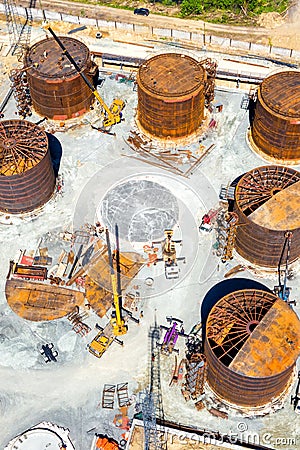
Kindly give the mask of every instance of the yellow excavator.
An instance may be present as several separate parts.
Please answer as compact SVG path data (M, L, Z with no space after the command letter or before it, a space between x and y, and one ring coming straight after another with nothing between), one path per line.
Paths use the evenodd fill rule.
M48 24L43 27L48 30L62 50L64 54L87 85L93 94L96 99L104 110L106 115L103 121L103 127L107 128L121 122L122 116L121 112L125 106L125 102L120 99L114 99L111 106L109 108L99 94L97 90L82 71L74 59L70 54L61 41Z

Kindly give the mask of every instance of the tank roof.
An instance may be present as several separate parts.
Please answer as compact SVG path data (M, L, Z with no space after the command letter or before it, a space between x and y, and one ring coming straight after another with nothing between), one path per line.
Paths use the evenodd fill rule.
M253 222L265 228L278 231L293 230L300 227L300 194L299 190L300 184L300 172L290 168L281 166L263 166L252 170L243 175L236 186L235 195L235 201L240 210Z
M139 69L138 79L144 88L157 95L160 95L166 97L174 97L183 96L197 90L203 85L205 77L205 72L202 66L199 62L187 55L175 53L168 53L155 56L151 58L141 65Z
M25 56L24 61L25 66L29 68L30 75L37 78L48 79L62 79L74 76L77 72L76 70L64 54L61 48L53 38L49 38L38 42L31 47ZM73 38L61 36L59 38L72 57L80 68L81 69L87 65L90 57L90 52L85 44Z
M229 366L234 371L249 377L263 377L272 376L282 372L292 366L296 361L299 355L300 343L300 323L296 314L287 303L278 298L254 330L251 335L235 358Z
M280 115L292 118L300 118L300 71L286 71L274 74L266 78L262 83L260 87L260 91L262 99L269 108Z
M288 230L293 230L300 227L300 181L299 181L280 191L273 196L249 216L251 220L259 225L268 228L272 225L272 229L285 231Z
M210 312L207 324L207 337L211 348L220 361L231 370L244 376L260 378L268 377L279 374L292 367L300 354L300 322L294 311L282 300L271 293L254 289L246 289L230 293L217 302Z

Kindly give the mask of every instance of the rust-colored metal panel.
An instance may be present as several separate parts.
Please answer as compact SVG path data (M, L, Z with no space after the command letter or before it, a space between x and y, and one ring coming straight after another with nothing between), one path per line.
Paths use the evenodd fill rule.
M157 55L151 58L140 66L137 77L138 93L138 120L141 126L148 132L154 136L161 138L174 138L186 136L196 131L200 125L204 117L204 106L205 100L204 89L206 78L206 74L204 69L201 64L189 56L175 53Z
M53 320L63 317L72 311L76 305L81 307L84 302L84 295L82 292L44 283L38 283L29 281L10 279L12 280L6 280L5 292L8 303L12 310L21 317L33 321Z
M53 194L55 186L55 178L48 146L48 139L46 133L40 128L33 123L22 120L8 120L0 122L0 211L15 214L27 212L31 211L45 204Z
M68 119L76 117L89 110L90 106L94 100L94 96L79 74L78 74L54 39L50 38L41 41L33 45L26 54L24 60L25 67L28 67L27 72L28 80L33 106L36 112L51 119ZM87 47L81 42L75 39L68 37L59 37L63 44L77 63L81 70L89 79L92 83L97 71L97 67L91 60L91 56Z
M207 358L207 381L216 394L231 403L242 406L253 407L264 405L282 394L286 387L292 374L295 363L299 355L300 335L300 323L296 314L285 302L269 292L253 289L247 289L230 293L217 302L210 312L207 323L205 341L205 354Z
M87 274L85 285L86 293L86 297L93 310L102 318L112 306L113 300L110 269L108 260L107 247L105 246L95 255L85 269L85 273ZM120 263L121 283L122 289L125 289L140 270L144 263L144 259L139 254L132 252L126 252L124 253L120 253Z
M299 194L295 195L300 181L300 173L293 169L281 166L264 166L255 169L243 175L237 184L235 192L234 210L238 216L235 240L235 248L240 255L251 262L260 266L270 268L277 267L279 262L285 239L285 232L289 230L293 232L290 256L290 263L300 257L300 223L298 215L299 207Z
M254 119L251 132L253 141L258 148L260 150L268 156L280 160L289 160L291 161L300 159L300 71L286 71L272 75L264 80L260 86L257 93L257 100Z

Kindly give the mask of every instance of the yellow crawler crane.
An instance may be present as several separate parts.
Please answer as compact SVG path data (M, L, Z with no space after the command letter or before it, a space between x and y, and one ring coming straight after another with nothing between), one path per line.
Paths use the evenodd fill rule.
M113 328L113 332L115 336L119 336L127 333L127 327L122 316L122 299L120 281L120 272L119 249L119 238L118 227L116 224L115 228L116 238L116 253L115 253L117 269L117 277L114 269L113 260L108 229L106 229L106 239L110 269L111 278L112 294L113 292L114 311L112 312L111 323Z
M112 104L109 108L99 94L97 90L81 70L74 59L70 54L61 41L49 25L44 26L51 34L57 43L62 49L64 54L87 85L105 112L106 116L103 121L103 125L106 129L116 124L121 122L122 116L121 112L125 106L125 102L120 99L114 99Z

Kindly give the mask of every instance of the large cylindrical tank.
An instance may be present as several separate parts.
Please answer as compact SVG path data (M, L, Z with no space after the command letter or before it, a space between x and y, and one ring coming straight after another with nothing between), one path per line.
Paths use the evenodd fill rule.
M36 112L51 119L58 120L63 120L73 118L79 116L88 111L94 99L94 96L82 78L64 54L61 48L53 38L49 38L38 42L31 47L26 54L24 60L24 64L27 69L28 80L33 106ZM68 37L58 37L76 62L82 72L92 82L97 72L97 67L91 60L91 56L88 48L81 42L75 39Z
M206 74L204 69L201 64L191 57L186 55L174 53L162 54L152 57L140 66L137 77L138 95L138 122L145 131L158 138L175 138L187 136L196 131L200 125L204 117L204 104L205 100L204 89L206 78Z
M235 248L240 255L252 263L268 268L277 267L281 256L287 231L292 231L291 250L289 260L293 263L300 255L300 173L293 169L281 166L263 166L252 170L244 174L237 183L235 190L234 210L238 216L235 240Z
M0 122L0 211L13 214L23 213L31 211L45 204L53 194L55 186L55 178L48 143L48 139L46 133L39 127L33 123L22 120L7 120Z
M258 150L267 156L282 161L296 161L300 160L300 71L286 71L271 75L264 80L258 89L254 118L251 129L251 137Z
M300 337L300 323L298 317L288 304L271 293L262 290L246 289L227 294L214 305L207 319L204 351L207 358L207 381L211 388L218 396L235 405L246 407L256 407L264 405L281 395L289 384L299 353Z

